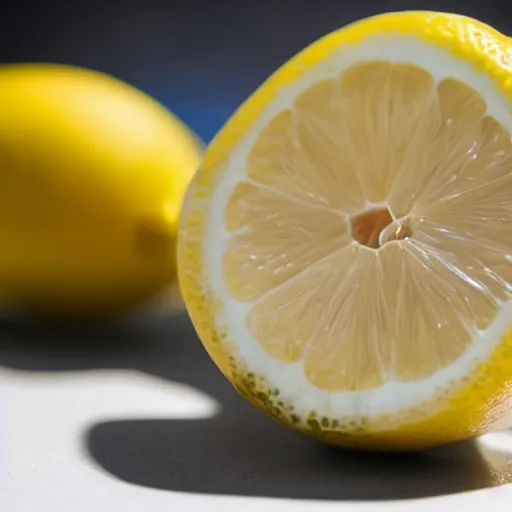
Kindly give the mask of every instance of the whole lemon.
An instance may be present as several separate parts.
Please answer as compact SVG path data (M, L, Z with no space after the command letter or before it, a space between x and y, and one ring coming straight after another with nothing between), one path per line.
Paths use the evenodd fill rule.
M65 316L90 316L118 314L154 296L175 282L175 243L177 222L184 192L200 161L203 146L190 130L162 106L140 91L118 80L98 72L66 66L41 64L20 64L0 66L0 302L39 314Z

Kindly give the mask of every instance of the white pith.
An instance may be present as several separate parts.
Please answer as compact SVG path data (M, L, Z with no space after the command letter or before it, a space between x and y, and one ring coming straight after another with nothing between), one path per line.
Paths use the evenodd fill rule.
M307 380L302 367L304 362L285 364L269 356L250 334L246 326L246 315L254 303L243 303L234 299L224 283L222 260L230 235L224 228L224 211L235 186L241 181L251 181L245 174L247 156L262 130L276 114L292 106L293 100L302 92L319 80L337 77L348 67L358 62L378 59L393 62L413 63L427 69L437 81L450 77L463 81L481 94L487 103L487 113L512 133L512 115L506 100L487 76L476 71L470 64L458 59L436 46L411 37L389 36L369 38L356 46L348 45L334 52L326 59L306 72L292 84L282 88L256 121L233 149L225 165L218 170L216 186L204 214L207 223L203 249L205 270L209 282L205 283L221 301L222 305L216 316L216 324L227 328L227 339L237 347L239 360L249 372L265 377L267 386L279 389L280 400L292 404L297 415L306 415L314 410L319 416L338 417L372 417L399 411L433 398L439 392L455 385L465 377L471 375L476 366L487 359L512 324L512 300L503 304L492 324L475 339L469 349L453 363L426 379L406 383L390 381L379 388L367 391L335 392L318 389Z

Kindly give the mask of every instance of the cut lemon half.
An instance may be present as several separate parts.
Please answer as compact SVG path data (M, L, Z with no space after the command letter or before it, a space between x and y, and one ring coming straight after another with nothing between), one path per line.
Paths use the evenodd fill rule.
M512 51L509 39L484 24L462 16L428 12L404 12L377 16L348 26L317 41L283 66L236 112L209 147L202 166L188 190L181 219L178 252L180 283L188 310L204 346L226 376L244 396L280 422L329 443L372 449L422 448L465 439L512 423L512 139Z

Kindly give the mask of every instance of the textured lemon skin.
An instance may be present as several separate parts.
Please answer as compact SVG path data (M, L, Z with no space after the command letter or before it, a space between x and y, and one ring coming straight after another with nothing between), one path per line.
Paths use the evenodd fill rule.
M203 149L197 138L170 112L140 91L107 75L82 69L56 65L21 64L0 66L0 166L2 177L0 192L0 298L3 303L38 314L56 316L98 316L118 314L165 289L176 280L176 236L179 213L186 188L199 164Z
M269 388L263 376L251 373L246 363L238 358L235 345L228 339L226 327L216 324L216 313L223 305L209 285L204 262L204 244L210 198L221 169L231 151L275 97L280 87L292 83L310 68L344 45L354 45L372 36L393 34L417 37L467 62L478 71L489 75L508 102L512 104L512 51L509 39L490 27L470 18L450 14L430 12L403 12L376 16L353 24L328 35L299 53L267 80L232 117L210 145L201 166L188 190L181 218L178 240L178 269L180 286L191 319L204 346L217 365L238 391L256 406L281 423L327 443L360 449L383 450L413 450L442 445L470 438L491 430L512 425L512 330L506 334L486 362L460 382L454 383L430 400L396 414L354 419L320 417L314 410L300 417L289 404L281 398L279 390Z

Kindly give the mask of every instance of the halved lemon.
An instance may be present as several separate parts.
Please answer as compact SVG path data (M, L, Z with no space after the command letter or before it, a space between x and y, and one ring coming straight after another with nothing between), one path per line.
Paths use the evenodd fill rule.
M213 141L187 195L182 214L178 248L180 282L186 305L203 344L222 371L243 395L280 422L332 444L375 449L412 449L449 443L512 424L512 112L512 48L509 39L484 24L462 16L428 12L383 14L351 25L320 39L283 66L241 107Z

